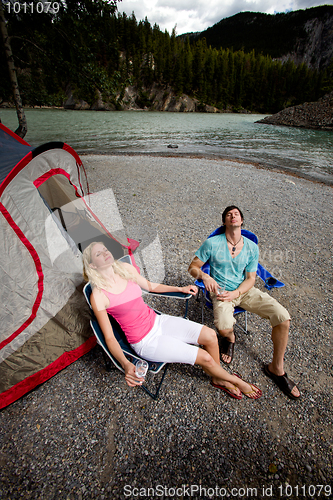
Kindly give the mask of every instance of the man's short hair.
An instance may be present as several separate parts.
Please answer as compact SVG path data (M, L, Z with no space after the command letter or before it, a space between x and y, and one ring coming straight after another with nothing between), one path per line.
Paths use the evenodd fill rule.
M222 214L222 222L224 226L225 222L225 221L227 213L231 211L232 210L237 209L239 212L244 222L244 217L242 212L237 206L233 205L226 207Z

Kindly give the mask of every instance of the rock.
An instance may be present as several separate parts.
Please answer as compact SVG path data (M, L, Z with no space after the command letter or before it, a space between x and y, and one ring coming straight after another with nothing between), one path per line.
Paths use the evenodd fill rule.
M265 118L256 122L258 123L289 126L332 131L333 129L333 92L332 92L315 102L307 103L287 108L273 115L265 117Z
M76 99L72 93L68 98L66 102L64 104L64 108L67 109L83 110L90 109L90 108L89 104L85 101L80 99Z
M207 113L221 113L221 110L213 106L209 105L204 105L203 111Z
M85 101L81 99L76 98L74 95L70 86L69 85L67 89L66 90L67 99L64 104L64 109L70 109L81 110L90 109L90 108L89 104Z
M102 111L106 111L115 110L115 106L114 105L109 103L105 103L102 98L102 95L100 91L97 91L98 97L97 99L90 108L91 110Z

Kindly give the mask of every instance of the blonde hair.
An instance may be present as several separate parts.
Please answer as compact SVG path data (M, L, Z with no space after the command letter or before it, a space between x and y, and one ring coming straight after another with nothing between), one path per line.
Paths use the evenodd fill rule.
M83 252L83 276L85 280L90 282L91 286L99 289L104 288L108 288L109 285L108 280L103 277L98 270L92 268L90 265L92 261L91 255L93 246L97 244L105 245L103 242L93 242L88 245ZM112 263L112 267L115 273L122 277L124 279L128 281L129 280L136 282L136 279L134 275L124 267L122 263L116 260Z

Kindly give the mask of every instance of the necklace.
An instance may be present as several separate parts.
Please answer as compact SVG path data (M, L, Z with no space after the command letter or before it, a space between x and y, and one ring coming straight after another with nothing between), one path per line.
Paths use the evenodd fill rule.
M232 252L233 254L236 250L236 247L241 240L242 239L242 235L236 244L232 243L226 236L227 241L232 245Z

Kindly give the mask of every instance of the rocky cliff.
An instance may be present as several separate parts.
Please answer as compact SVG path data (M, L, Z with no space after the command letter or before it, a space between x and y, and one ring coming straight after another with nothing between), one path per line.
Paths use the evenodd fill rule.
M307 21L304 26L307 36L298 39L293 50L285 55L279 59L284 62L290 59L296 64L304 63L309 67L316 69L326 68L332 59L333 55L333 16L326 15L325 17L321 18L314 17L314 18Z
M333 55L333 5L323 5L316 7L272 15L255 12L241 12L228 18L223 19L215 25L200 33L189 33L179 36L184 39L188 37L192 43L199 39L205 38L207 44L217 48L221 47L248 52L253 51L269 55L274 59L285 61L290 59L297 64L303 63L314 69L323 69L328 67Z
M273 115L265 117L265 118L256 122L256 123L260 123L276 125L282 125L296 127L300 127L312 129L325 130L333 131L333 91L316 102L305 103L294 107L287 108Z
M121 95L117 95L115 101L110 102L103 99L102 95L98 91L98 98L91 106L85 101L75 98L70 88L67 93L68 97L64 105L64 109L89 109L101 111L120 110L146 110L157 111L180 112L202 112L213 113L230 112L231 110L222 111L216 107L202 104L197 100L190 98L186 93L179 96L174 93L170 86L165 87L153 84L152 87L143 91L138 89L134 86L128 86Z

